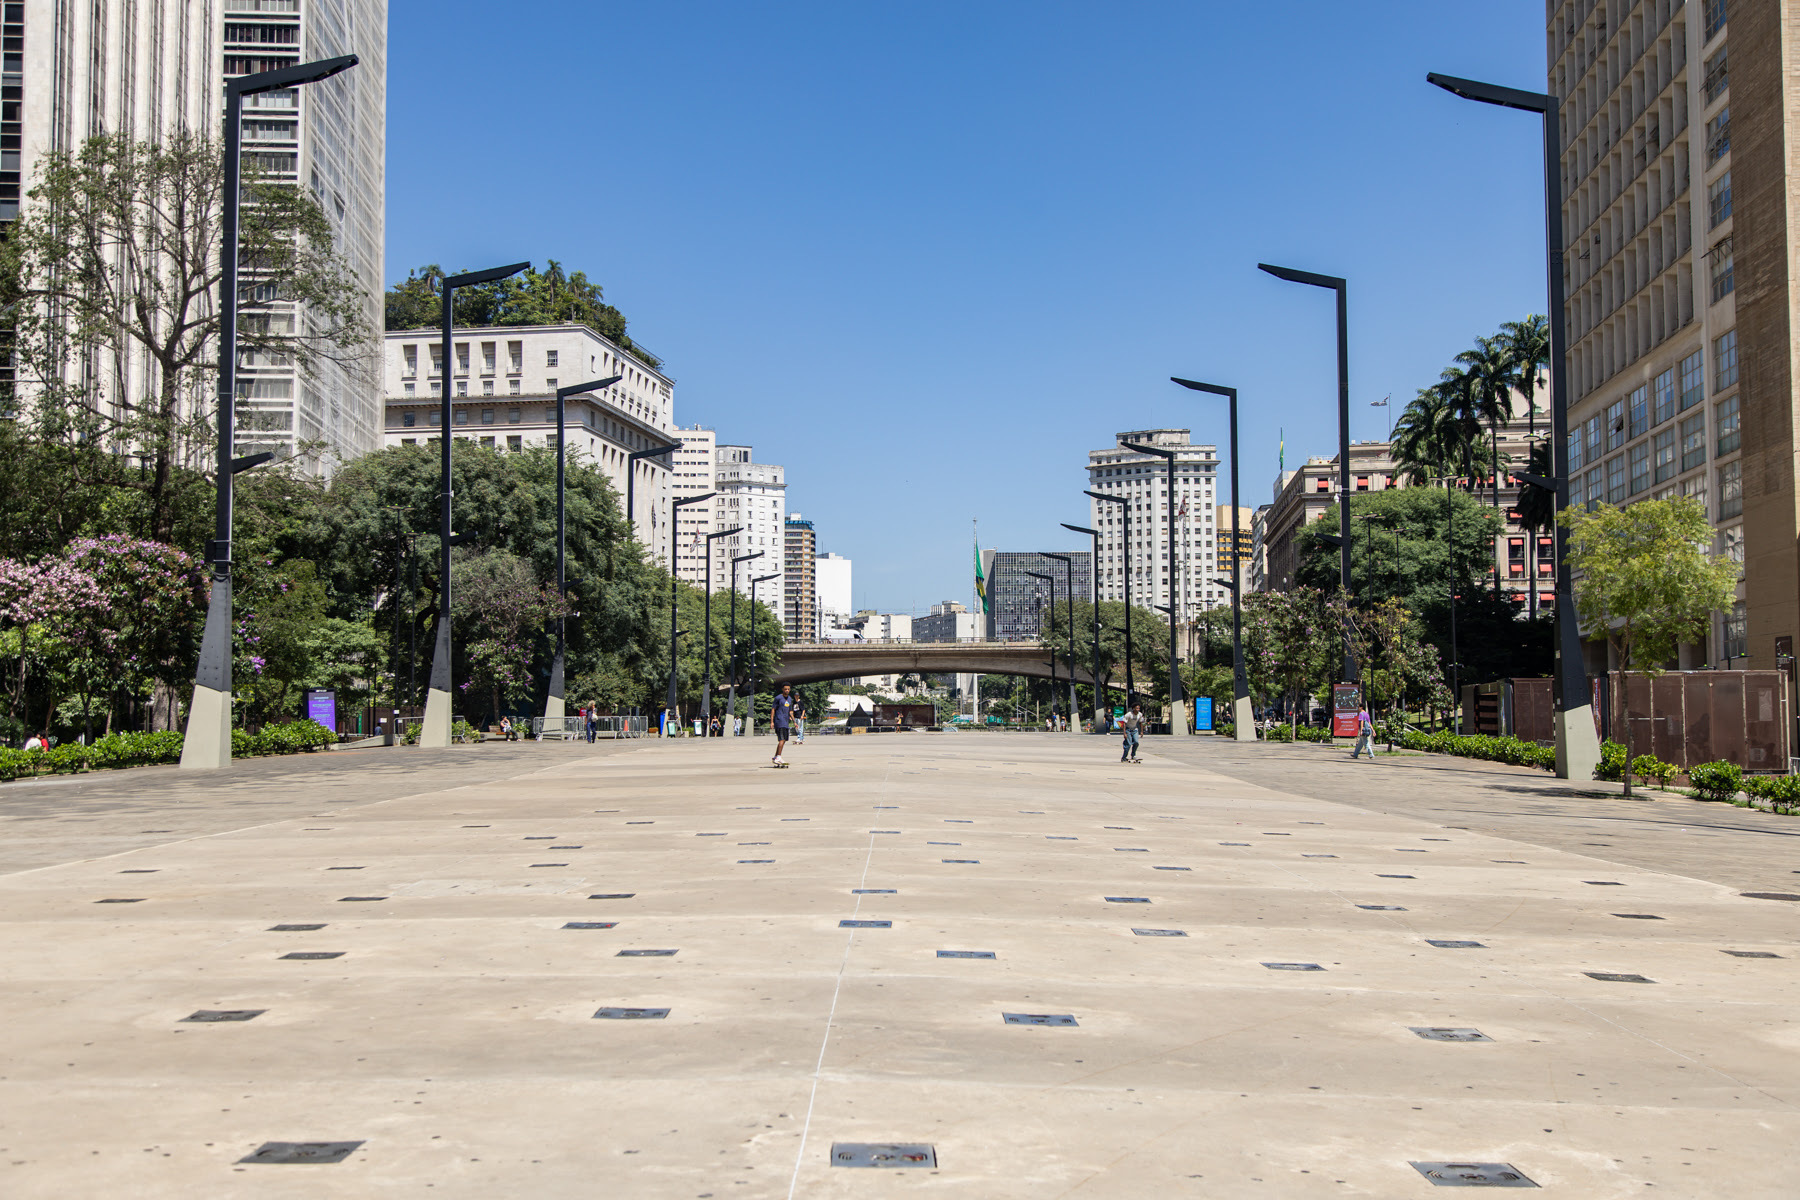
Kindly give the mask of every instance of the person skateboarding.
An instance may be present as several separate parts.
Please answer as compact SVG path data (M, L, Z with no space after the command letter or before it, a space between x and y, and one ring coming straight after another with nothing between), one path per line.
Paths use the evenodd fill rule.
M1138 751L1141 728L1144 722L1140 703L1134 701L1130 707L1130 711L1120 718L1119 725L1123 732L1123 738L1121 762L1139 762Z
M772 766L783 767L787 765L782 757L786 743L790 736L793 716L795 708L795 700L791 693L791 685L783 684L780 692L773 700L771 714L777 745L772 761Z

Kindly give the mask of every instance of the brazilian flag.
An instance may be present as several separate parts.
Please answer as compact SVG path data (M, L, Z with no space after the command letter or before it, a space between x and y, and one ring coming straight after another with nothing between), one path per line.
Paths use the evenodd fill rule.
M981 603L983 615L991 614L991 603L983 570L978 542L974 548L974 580L976 593Z

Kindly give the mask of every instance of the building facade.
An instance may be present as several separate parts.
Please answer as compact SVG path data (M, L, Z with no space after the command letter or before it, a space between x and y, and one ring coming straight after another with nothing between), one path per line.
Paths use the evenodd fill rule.
M182 131L221 137L224 79L351 53L359 55L360 65L325 82L246 98L242 128L244 160L269 176L309 190L335 228L336 243L363 289L370 330L383 326L387 0L88 0L10 0L0 12L5 50L0 52L0 222L16 217L21 197L36 181L33 166L45 152L76 153L87 138L108 133L156 142ZM238 377L236 445L240 454L270 449L285 459L301 452L307 468L323 473L382 444L383 395L374 351L365 357L301 372L292 362L244 359ZM119 419L160 385L154 366L141 352L83 360L86 385L100 411ZM244 316L294 328L306 315L291 301L260 295L248 288ZM209 423L216 402L211 386L196 388L183 420ZM203 437L194 443L201 460L210 462L211 444Z
M1113 447L1088 453L1088 490L1124 498L1130 504L1130 546L1124 545L1125 524L1120 504L1090 499L1091 526L1101 531L1100 562L1095 564L1101 600L1124 600L1127 573L1132 580L1131 599L1137 607L1174 604L1187 614L1229 599L1229 592L1218 584L1220 553L1215 544L1217 447L1191 443L1188 429L1158 429L1118 433ZM1126 442L1163 447L1176 452L1175 559L1170 562L1168 533L1170 518L1166 460L1126 448Z
M555 393L562 379L589 380L621 374L620 382L598 392L567 398L564 424L571 462L586 461L597 467L618 490L622 508L631 499L633 530L661 561L666 561L671 472L665 458L629 459L631 452L667 445L673 437L672 382L584 325L477 327L456 329L452 345L453 435L503 451L555 445ZM382 360L387 400L382 440L388 445L422 445L436 441L440 426L443 378L441 336L424 329L387 332Z
M1246 589L1251 578L1255 543L1255 512L1249 508L1240 506L1237 510L1237 549L1239 574ZM1232 542L1233 510L1229 505L1217 507L1215 521L1219 551L1216 561L1219 574L1226 579L1230 578L1232 567L1230 556Z
M1548 91L1561 102L1570 401L1569 474L1572 504L1622 503L1680 495L1702 500L1715 527L1715 551L1741 563L1742 578L1733 610L1716 616L1707 644L1684 647L1679 665L1775 666L1776 639L1800 634L1800 520L1796 506L1794 368L1791 354L1800 290L1793 268L1795 200L1791 150L1800 88L1788 68L1800 46L1793 0L1644 0L1640 3L1552 0L1547 6ZM1606 665L1602 638L1588 647L1589 670Z
M982 615L970 611L958 601L944 601L931 606L928 615L911 619L912 639L918 642L951 642L981 638Z
M819 636L816 574L814 564L817 553L817 538L813 523L798 512L792 512L784 524L783 583L785 635L788 641L812 641Z
M674 452L671 491L675 501L711 494L711 501L680 508L676 516L676 577L702 588L708 580L707 559L711 554L711 584L714 591L732 588L731 560L747 553L762 552L763 557L739 565L739 590L745 590L749 579L772 575L777 577L757 587L759 601L767 587L768 603L786 627L787 601L785 592L786 552L785 469L778 465L757 463L749 445L720 443L713 429L699 425L674 431L680 447Z
M814 561L814 573L820 633L827 627L844 627L853 615L853 562L846 557L832 552L817 552Z
M1041 610L1054 598L1060 612L1066 614L1068 577L1072 574L1075 598L1087 603L1092 597L1092 552L1068 552L1069 565L1036 552L1009 552L990 549L981 552L989 599L984 636L995 641L1036 640L1046 621ZM1053 576L1054 588L1048 582L1027 573Z

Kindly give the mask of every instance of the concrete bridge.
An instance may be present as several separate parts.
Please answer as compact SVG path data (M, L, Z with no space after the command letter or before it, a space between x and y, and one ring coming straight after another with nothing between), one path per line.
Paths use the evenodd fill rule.
M773 680L776 686L869 675L981 673L1050 678L1049 652L1042 642L973 640L926 642L906 640L872 641L790 642L782 647L782 668ZM1091 671L1078 664L1076 680L1084 684L1091 682ZM1067 663L1058 660L1057 677L1067 680Z

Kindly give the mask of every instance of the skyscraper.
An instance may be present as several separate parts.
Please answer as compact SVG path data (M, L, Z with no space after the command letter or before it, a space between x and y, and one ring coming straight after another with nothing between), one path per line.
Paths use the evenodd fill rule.
M792 512L784 524L784 620L786 636L789 641L812 641L819 636L816 582L814 563L817 552L817 539L813 524L798 512Z
M154 142L181 130L221 137L224 79L353 52L360 66L323 83L247 98L243 119L244 159L267 176L309 189L332 223L339 249L364 287L370 333L382 325L387 0L4 0L0 32L0 221L16 218L21 197L34 183L33 163L46 151L76 152L87 138L111 133ZM383 405L377 349L371 344L366 361L323 365L306 375L289 363L246 360L239 369L238 452L272 449L285 456L312 445L323 450L312 462L320 472L379 447ZM155 387L151 366L138 354L92 368L99 404L116 415ZM274 321L304 321L296 304L277 298L254 298ZM211 392L202 388L188 419L211 419Z
M1101 600L1123 600L1126 572L1132 571L1132 602L1137 606L1168 605L1173 594L1187 613L1228 600L1230 594L1215 582L1221 573L1229 579L1229 564L1215 546L1215 485L1218 466L1216 446L1191 443L1188 429L1160 429L1118 433L1114 446L1088 453L1088 490L1123 497L1130 505L1130 547L1124 546L1125 521L1119 503L1091 501L1092 526L1101 531L1100 560L1095 566ZM1126 442L1169 448L1177 454L1175 510L1176 561L1169 563L1168 473L1164 459L1127 449Z

